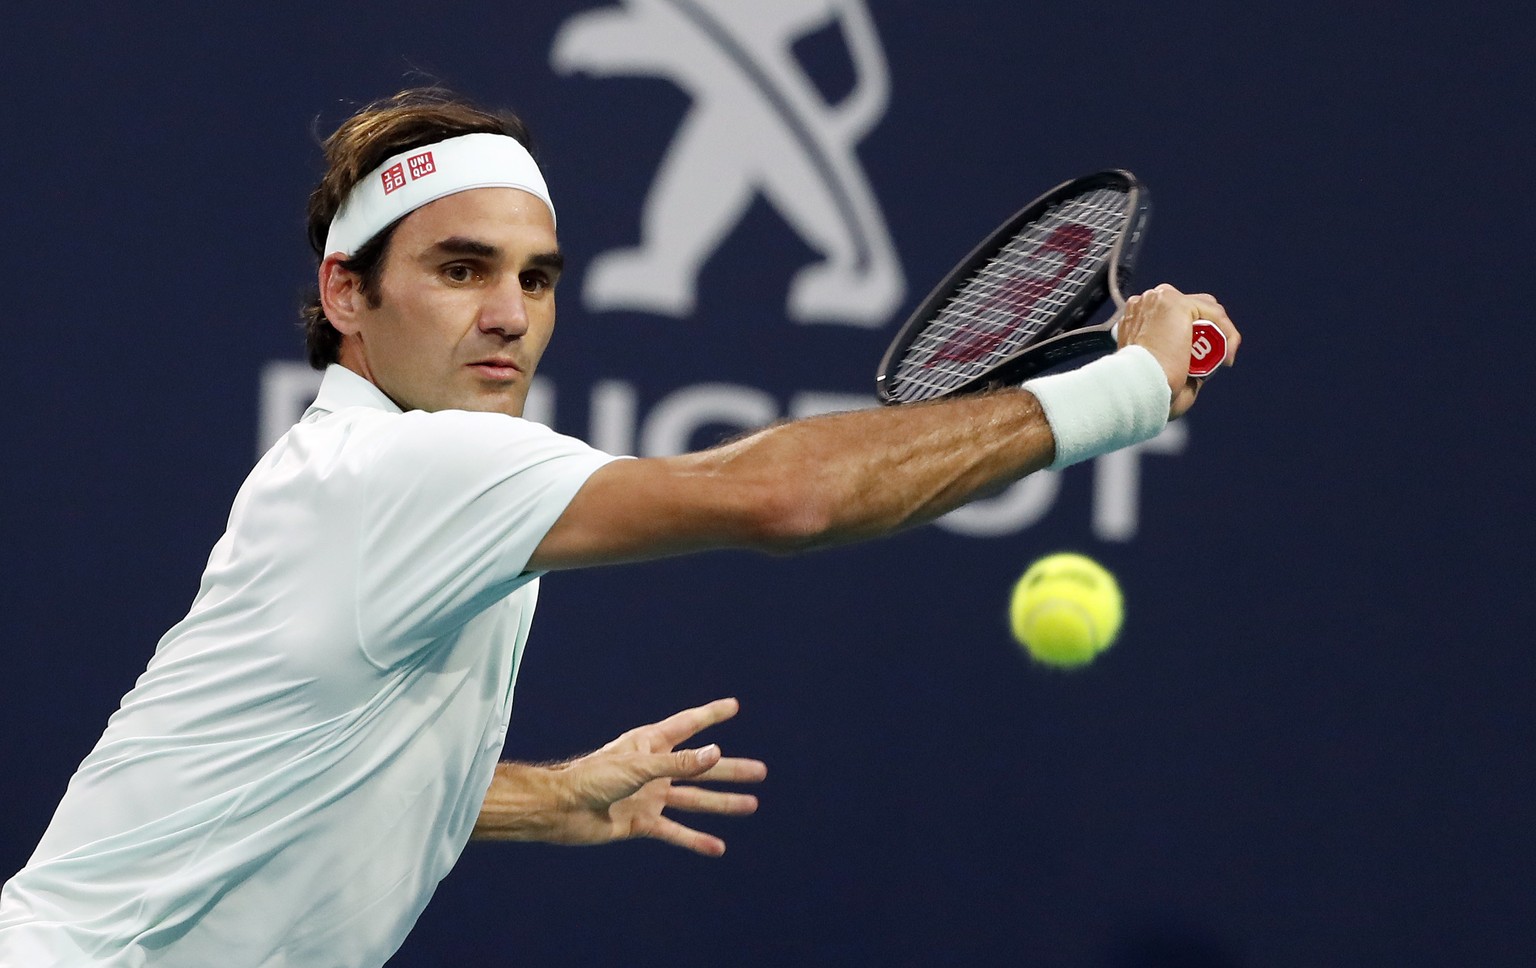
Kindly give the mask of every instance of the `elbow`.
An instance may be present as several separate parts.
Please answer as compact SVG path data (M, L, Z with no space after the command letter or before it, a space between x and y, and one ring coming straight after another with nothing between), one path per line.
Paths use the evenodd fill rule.
M809 482L790 484L781 483L766 489L752 500L749 511L752 548L773 555L791 555L806 552L835 542L837 530L834 503L826 493Z

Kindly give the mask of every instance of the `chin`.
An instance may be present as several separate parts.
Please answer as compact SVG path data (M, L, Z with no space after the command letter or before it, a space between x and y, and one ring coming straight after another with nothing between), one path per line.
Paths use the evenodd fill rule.
M525 405L526 393L483 393L461 403L456 408L476 412L501 413L516 417L521 417Z

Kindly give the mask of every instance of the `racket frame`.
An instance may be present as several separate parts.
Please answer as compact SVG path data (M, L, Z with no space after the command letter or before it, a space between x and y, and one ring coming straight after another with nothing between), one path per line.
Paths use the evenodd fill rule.
M1092 352L1114 350L1116 340L1113 331L1124 305L1123 286L1129 278L1142 243L1151 209L1147 188L1128 170L1111 169L1065 181L1033 200L995 229L943 278L911 314L881 359L876 382L877 397L883 405L903 403L894 393L897 370L904 355L937 314L956 294L958 289L1019 234L1020 229L1063 200L1101 188L1114 187L1126 190L1127 219L1104 262L1088 285L1059 310L1054 319L1034 339L971 380L926 399L936 399L1017 384L1056 365ZM1082 325L1112 297L1117 311L1102 323Z

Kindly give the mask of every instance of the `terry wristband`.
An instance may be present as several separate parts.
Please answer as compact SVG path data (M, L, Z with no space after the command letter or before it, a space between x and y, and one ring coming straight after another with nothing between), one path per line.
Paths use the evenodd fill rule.
M1163 368L1146 348L1133 345L1071 371L1030 380L1021 385L1039 400L1055 440L1055 457L1051 468L1062 468L1155 437L1166 425L1172 395Z

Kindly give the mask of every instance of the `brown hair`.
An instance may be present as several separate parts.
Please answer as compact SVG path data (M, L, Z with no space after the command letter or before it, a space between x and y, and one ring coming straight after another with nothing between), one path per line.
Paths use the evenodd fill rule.
M507 134L532 150L526 125L512 113L486 111L441 86L407 89L393 96L369 104L347 119L323 144L327 170L308 200L308 239L317 259L324 260L323 246L333 217L349 193L366 175L392 155L460 135L475 133ZM312 290L301 310L310 365L320 370L337 361L342 336L325 317L317 288ZM365 243L341 265L360 276L360 291L376 306L384 258L398 219Z

